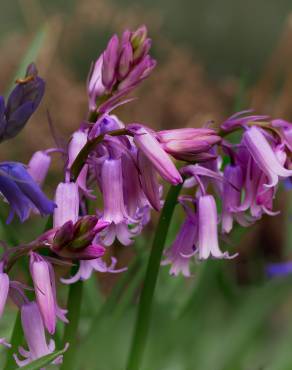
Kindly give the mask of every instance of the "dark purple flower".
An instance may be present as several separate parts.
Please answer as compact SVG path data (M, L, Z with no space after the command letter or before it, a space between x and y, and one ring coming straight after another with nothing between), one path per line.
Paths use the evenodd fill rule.
M22 80L17 80L17 85L9 95L7 103L5 108L3 97L0 98L0 139L1 141L9 139L17 135L19 132L25 125L33 113L35 112L39 105L44 94L45 88L45 81L39 77L37 70L34 64L30 64L27 69L25 78Z

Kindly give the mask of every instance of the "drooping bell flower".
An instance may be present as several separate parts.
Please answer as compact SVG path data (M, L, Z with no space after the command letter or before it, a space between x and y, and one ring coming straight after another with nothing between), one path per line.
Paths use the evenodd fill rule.
M56 304L51 281L50 272L49 268L48 263L43 257L36 253L32 252L30 256L30 271L32 278L33 283L36 296L36 300L45 326L50 334L54 334L55 330L56 322Z
M105 221L116 224L126 221L130 218L125 208L124 198L123 191L123 183L122 166L121 159L108 159L103 162L101 175L102 179L102 189L104 206L103 219Z
M39 211L41 215L45 215L52 214L56 205L46 197L40 188L38 184L37 185L25 168L23 164L15 162L4 162L0 164L0 191L9 203L11 208L7 223L11 222L15 212L23 223L28 218L31 209L35 208Z
M51 156L45 151L38 151L33 154L33 155L28 164L27 171L36 183L41 186L44 182L51 164Z
M3 271L3 263L1 263L0 266L0 318L2 317L3 313L6 303L8 295L9 289L9 276L5 273Z
M204 153L208 153L212 146L220 142L222 138L218 135L217 135L215 130L202 128L181 128L183 129L166 130L157 132L157 140L161 143L164 150L175 158L181 160L191 161L200 159L200 161L209 159L208 156L204 158L202 155Z
M232 230L233 226L233 219L243 213L238 211L241 203L241 197L243 186L243 177L242 168L238 165L227 165L224 170L224 175L225 181L223 186L222 203L222 233L228 233Z
M44 94L45 88L45 82L39 77L35 64L30 64L27 69L25 78L16 81L17 85L12 91L9 96L6 106L2 97L0 99L0 141L10 139L18 134L23 128L29 119L38 107Z
M279 160L272 147L269 143L265 136L259 128L253 126L244 133L243 138L243 143L252 157L259 167L264 173L268 178L269 182L264 186L269 187L273 187L277 185L280 178L284 178L292 176L292 171L285 168Z
M39 358L52 353L55 349L55 342L51 338L48 345L45 334L45 330L43 322L38 306L34 301L29 303L25 304L21 307L21 320L25 339L28 346L28 351L23 348L24 347L19 347L19 354L26 359L20 360L16 354L13 355L18 366L22 367ZM63 356L61 355L54 360L51 364L58 364L62 363Z
M153 165L161 176L163 178L171 184L176 185L182 182L182 178L179 172L170 158L161 145L152 133L145 127L139 124L132 124L128 125L128 129L133 133L134 137L134 141L138 148L151 161ZM142 171L144 170L140 169Z
M236 255L229 256L228 252L222 252L219 247L218 236L218 230L217 226L218 222L217 210L215 200L212 195L204 195L199 197L198 202L198 241L197 245L199 258L204 260L212 257L217 259L228 258L232 258Z
M253 222L261 217L265 213L272 215L278 214L273 209L273 201L276 189L276 187L266 187L266 183L268 182L268 178L264 172L258 166L245 147L241 147L237 155L237 161L242 170L244 181L243 191L244 195L242 202L239 207L233 207L239 217L243 213L241 212L249 211L251 216L248 221Z
M161 263L164 265L171 264L170 274L176 276L182 273L186 277L190 277L190 271L189 267L190 259L194 254L195 250L195 245L197 236L196 214L189 214L186 218L180 229L176 238L171 247L165 251L166 259Z
M79 196L77 183L69 182L67 183L60 183L57 187L55 195L55 202L57 206L54 211L53 222L54 220L54 227L60 227L64 225L67 221L71 221L74 223L78 220L79 210Z
M141 186L148 200L153 208L158 211L161 209L160 190L160 185L157 178L157 174L153 165L149 159L145 155L143 152L138 152L138 165L141 170L140 173Z

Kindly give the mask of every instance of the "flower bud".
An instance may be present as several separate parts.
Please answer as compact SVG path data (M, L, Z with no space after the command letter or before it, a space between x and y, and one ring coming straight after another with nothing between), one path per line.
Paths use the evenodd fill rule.
M108 44L106 49L103 54L102 75L102 82L106 89L110 91L114 84L116 79L116 69L118 60L119 46L119 40L117 35L114 35L110 40Z

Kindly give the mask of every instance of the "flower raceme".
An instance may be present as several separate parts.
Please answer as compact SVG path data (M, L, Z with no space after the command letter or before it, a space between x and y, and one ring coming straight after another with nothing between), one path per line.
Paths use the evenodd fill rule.
M183 191L188 190L179 197L179 203L184 208L185 218L177 235L170 247L166 250L163 265L170 265L170 273L175 276L181 274L188 277L192 275L191 260L203 261L209 258L228 259L235 257L236 253L229 254L221 248L219 242L221 234L230 233L236 223L246 227L260 219L263 214L274 215L273 202L280 182L291 178L292 123L279 119L271 120L267 116L253 115L248 111L236 113L222 123L217 130L209 127L197 128L186 128L158 131L139 123L125 124L111 112L117 107L130 101L124 97L149 76L156 64L149 54L151 44L146 27L142 26L133 32L126 30L120 38L116 35L111 38L105 50L93 65L88 79L87 92L89 104L87 117L71 136L65 148L52 148L37 151L32 157L27 168L19 162L0 162L0 193L10 206L9 223L15 214L24 222L33 213L44 215L53 215L53 228L46 231L31 243L11 248L5 248L0 264L0 317L3 312L8 295L20 309L24 334L29 350L20 349L21 360L15 355L17 364L21 366L52 352L54 348L54 342L47 343L45 331L53 335L58 318L66 323L66 311L58 306L54 264L65 265L78 264L77 272L68 278L62 277L61 282L69 284L88 279L94 271L116 273L124 271L127 267L117 268L118 262L107 247L114 245L116 239L124 246L131 245L150 221L152 210L160 211L164 203L164 181L173 186L183 185ZM40 103L44 92L44 82L38 75L34 65L29 65L25 79L19 81L6 102L0 97L0 141L12 138L23 128ZM63 175L56 189L54 202L48 199L40 187L46 178L51 162L50 154L55 151L62 152L65 161ZM27 285L9 279L9 271L17 260L25 255L29 256L31 277L34 289L35 299L32 303L26 296ZM228 135L236 130L241 132L240 140L235 145L228 140ZM110 264L103 259L106 253Z

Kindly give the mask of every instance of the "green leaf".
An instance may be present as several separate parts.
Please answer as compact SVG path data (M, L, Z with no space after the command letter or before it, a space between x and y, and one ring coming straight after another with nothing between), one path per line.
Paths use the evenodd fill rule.
M14 77L12 82L11 82L6 94L8 96L9 92L13 89L15 83L14 80L20 77L24 77L26 70L26 69L28 65L36 60L39 53L44 43L44 41L48 31L48 27L46 23L37 31L29 47L25 53L17 70Z
M52 353L42 357L36 360L25 366L21 367L21 369L26 370L38 370L43 367L48 365L58 357L63 354L66 350L66 348L65 348L62 350L56 351ZM19 369L20 368L15 368L15 370Z

